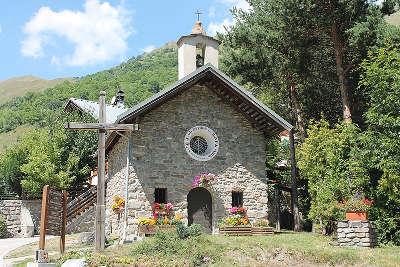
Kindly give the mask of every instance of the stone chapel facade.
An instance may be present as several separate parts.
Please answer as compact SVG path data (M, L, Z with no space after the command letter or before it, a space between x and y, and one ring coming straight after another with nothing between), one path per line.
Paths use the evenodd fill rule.
M250 221L268 217L268 179L265 172L266 151L265 139L284 130L289 130L293 127L217 69L218 65L218 49L219 41L205 34L200 22L196 22L191 34L180 38L178 42L179 81L173 85L118 116L118 123L138 123L140 129L130 134L130 159L127 206L128 210L126 234L130 237L137 235L137 224L140 217L152 217L152 206L158 199L174 204L174 213L179 213L185 223L200 223L206 232L217 233L220 220L228 214L232 205L243 205L246 209ZM125 198L126 182L127 150L128 140L113 132L106 140L109 168L106 195L106 208L111 207L114 194ZM202 173L214 173L220 178L211 186L194 188L192 184L195 177ZM123 213L119 215L110 213L109 217L112 233L122 236L124 222Z

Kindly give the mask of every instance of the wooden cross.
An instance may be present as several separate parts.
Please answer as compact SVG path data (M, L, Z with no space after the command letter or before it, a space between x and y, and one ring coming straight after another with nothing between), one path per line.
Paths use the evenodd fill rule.
M105 245L105 187L104 183L105 171L105 131L133 131L138 130L138 124L120 124L106 123L106 115L105 96L106 92L102 91L100 92L99 111L99 123L86 123L68 122L64 124L65 129L80 130L96 130L99 132L98 149L98 169L97 194L96 217L96 228L95 239L96 251L103 250Z
M194 13L197 15L197 21L201 21L200 20L199 18L200 14L203 14L198 10Z

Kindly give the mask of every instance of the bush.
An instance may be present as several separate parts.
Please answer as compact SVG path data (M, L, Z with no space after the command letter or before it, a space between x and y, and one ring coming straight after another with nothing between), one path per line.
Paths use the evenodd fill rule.
M179 224L177 227L177 233L179 237L179 238L184 239L189 237L193 237L198 236L202 234L202 229L201 225L197 224L192 224L192 225L188 227L183 224Z
M6 234L6 220L4 216L0 214L0 238L4 238Z

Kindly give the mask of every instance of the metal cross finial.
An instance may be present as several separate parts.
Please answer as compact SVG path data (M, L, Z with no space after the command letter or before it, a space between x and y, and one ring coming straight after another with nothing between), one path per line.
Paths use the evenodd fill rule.
M201 21L200 20L199 18L200 14L203 14L198 10L194 13L197 15L197 21Z

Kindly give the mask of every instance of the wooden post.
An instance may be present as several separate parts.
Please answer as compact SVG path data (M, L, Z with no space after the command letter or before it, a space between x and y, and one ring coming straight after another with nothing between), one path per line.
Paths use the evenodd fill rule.
M280 192L278 183L276 183L275 186L275 195L276 213L276 220L277 218L276 226L276 230L279 231L280 231Z
M39 250L44 250L45 246L45 238L47 225L48 209L48 202L49 186L47 185L43 187L42 199L41 216L40 233Z
M66 210L67 202L67 198L68 196L66 191L64 190L62 190L63 202L62 201L63 209L63 213L61 233L60 242L60 250L61 254L64 254L65 248L65 238L66 230L67 212L67 208Z
M104 186L105 168L105 130L99 129L98 154L98 173L97 194L96 217L96 226L95 247L96 251L103 250L105 246L105 190ZM101 90L100 94L99 105L99 123L106 123L105 92Z
M289 139L290 143L289 145L290 149L291 165L291 173L292 189L291 191L292 209L294 221L294 230L296 231L300 231L300 219L298 207L298 197L297 184L297 180L296 173L297 175L296 167L295 150L294 141L294 137L293 128L289 133Z

